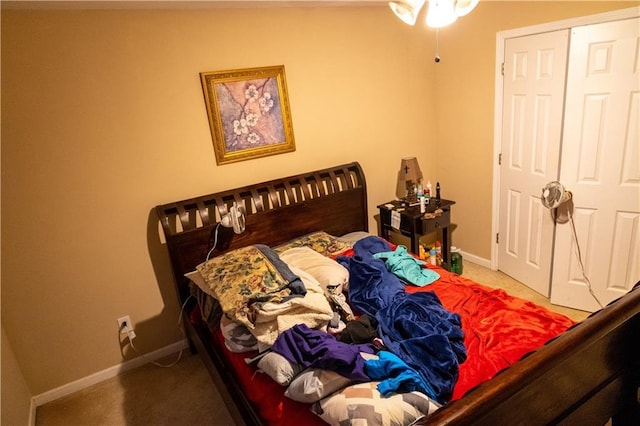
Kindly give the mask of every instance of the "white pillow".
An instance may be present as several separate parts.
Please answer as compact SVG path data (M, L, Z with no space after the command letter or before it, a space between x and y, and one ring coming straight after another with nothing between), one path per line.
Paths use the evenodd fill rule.
M355 231L350 233L339 236L338 239L347 243L351 245L353 245L358 241L361 239L366 238L364 237L374 236L374 234L369 233L365 231Z
M288 266L303 270L316 279L327 295L333 292L339 294L348 287L349 274L348 270L337 262L332 259L321 254L308 247L296 247L288 249L280 254L280 259L285 262Z
M294 378L286 390L285 395L293 400L305 403L313 403L336 391L344 388L352 383L352 380L330 370L318 369L307 369Z
M326 422L333 425L384 426L404 424L410 424L436 411L440 406L425 395L417 391L392 395L384 398L377 389L378 382L367 382L349 386L311 405L311 411L320 417Z
M224 314L220 319L220 329L225 340L225 345L231 352L238 353L242 353L257 350L258 348L258 342L254 335L243 325L229 319Z
M333 393L350 385L353 381L333 371L313 368L310 368L297 375L289 385L285 393L286 396L293 400L305 403L313 403ZM365 360L378 359L378 355L361 352L360 354Z
M192 271L183 275L194 283L201 289L204 291L207 287L204 279L200 272L196 270Z
M257 367L268 375L279 384L283 386L289 385L296 375L303 371L304 367L298 364L289 361L281 355L275 352L269 352L261 358L257 365Z

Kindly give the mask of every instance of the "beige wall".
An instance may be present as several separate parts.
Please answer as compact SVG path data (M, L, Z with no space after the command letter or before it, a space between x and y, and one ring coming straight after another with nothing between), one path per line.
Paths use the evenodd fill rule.
M0 344L1 348L1 383L0 385L2 390L0 408L0 425L7 426L26 425L30 423L31 394L28 388L12 349L11 345L2 327Z
M175 342L180 336L175 324L178 313L164 250L157 242L157 227L150 210L157 204L357 159L367 173L371 230L376 205L392 197L401 156L417 155L426 179L442 181L443 196L455 199L454 220L459 224L453 239L466 250L488 258L489 247L495 31L624 7L630 3L604 2L574 3L559 7L522 4L481 4L476 11L440 34L441 64L433 64L434 33L422 27L411 28L394 19L386 6L367 7L153 10L2 10L2 323L29 388L36 395L121 362L115 318L129 313L136 326L138 347L146 352ZM198 73L202 71L285 64L297 150L292 153L216 167Z

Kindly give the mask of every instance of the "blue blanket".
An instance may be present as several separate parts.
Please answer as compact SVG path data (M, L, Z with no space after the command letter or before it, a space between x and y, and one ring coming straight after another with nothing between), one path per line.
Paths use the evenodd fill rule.
M374 258L374 254L391 250L390 245L385 241L376 237L367 237L354 244L354 257L339 257L338 261L350 271L349 289L349 298L353 307L359 311L375 317L379 323L378 333L388 348L408 365L417 371L421 376L433 389L431 397L444 404L449 400L458 377L459 364L466 360L466 349L463 342L464 335L462 329L459 315L447 311L433 292L406 293L402 282L392 273L388 271L383 260Z

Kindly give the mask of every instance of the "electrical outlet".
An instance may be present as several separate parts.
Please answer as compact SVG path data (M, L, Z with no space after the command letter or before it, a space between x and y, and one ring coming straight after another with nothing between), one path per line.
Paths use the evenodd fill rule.
M119 331L120 329L120 334L128 334L129 332L133 332L134 327L129 315L127 315L117 319L118 327Z

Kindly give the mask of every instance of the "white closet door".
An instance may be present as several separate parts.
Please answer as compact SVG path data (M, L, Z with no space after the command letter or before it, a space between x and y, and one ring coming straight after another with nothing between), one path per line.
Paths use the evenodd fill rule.
M605 304L627 292L640 278L640 137L639 129L640 113L639 71L640 55L639 27L640 18L572 28L567 86L560 180L573 194L575 228L586 274L598 299ZM590 311L600 308L595 299L591 296L578 259L578 251L572 235L571 222L557 224L551 297L552 303Z
M569 29L508 39L505 44L500 190L499 237L498 249L499 269L544 295L549 297L554 224L549 212L540 204L541 189L547 182L558 179L565 77Z

